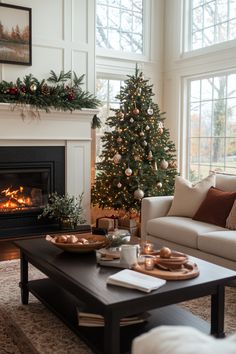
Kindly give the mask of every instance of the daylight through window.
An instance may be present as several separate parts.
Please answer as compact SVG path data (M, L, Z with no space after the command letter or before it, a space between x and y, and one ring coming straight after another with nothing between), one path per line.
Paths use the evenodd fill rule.
M210 170L225 171L236 174L236 73L213 76L190 81L189 88L189 105L188 120L189 124L188 131L188 176L193 181L198 180L208 175Z

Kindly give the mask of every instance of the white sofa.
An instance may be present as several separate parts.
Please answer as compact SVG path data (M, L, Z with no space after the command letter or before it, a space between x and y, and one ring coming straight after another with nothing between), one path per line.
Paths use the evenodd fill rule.
M218 226L194 220L192 218L179 216L166 216L172 204L173 196L161 196L159 197L147 197L142 200L141 217L141 234L142 240L146 240L155 243L158 247L165 246L214 263L236 270L236 230L231 230ZM232 192L236 192L236 176L232 175L216 174L216 183L215 187L224 191Z

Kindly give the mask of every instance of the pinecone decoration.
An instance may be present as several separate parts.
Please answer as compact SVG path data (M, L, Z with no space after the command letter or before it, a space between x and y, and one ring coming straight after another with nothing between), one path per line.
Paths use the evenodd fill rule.
M41 90L42 94L46 96L50 95L50 89L47 84L43 84L41 88Z

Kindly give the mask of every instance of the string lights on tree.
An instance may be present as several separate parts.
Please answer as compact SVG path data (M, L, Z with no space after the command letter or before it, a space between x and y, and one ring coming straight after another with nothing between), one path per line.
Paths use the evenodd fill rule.
M140 211L142 198L157 195L168 195L173 193L174 183L174 178L177 173L175 159L175 147L169 136L169 131L164 125L165 116L160 111L159 107L152 99L153 95L152 87L142 74L136 66L135 74L128 77L117 98L120 102L120 107L113 110L115 114L107 118L106 124L109 128L102 139L104 148L100 157L102 161L97 164L98 173L94 184L92 188L92 201L94 205L98 205L103 208L121 209L127 212Z

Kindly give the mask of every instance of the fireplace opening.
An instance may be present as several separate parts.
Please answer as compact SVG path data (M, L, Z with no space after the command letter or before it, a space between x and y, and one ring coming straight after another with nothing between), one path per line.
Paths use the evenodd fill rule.
M23 213L31 211L40 211L46 204L48 200L48 196L50 192L50 169L41 169L37 172L37 168L35 169L28 169L27 171L21 170L1 171L0 176L0 213Z
M39 146L35 147L0 147L0 236L16 236L38 233L57 227L49 220L38 220L38 216L42 211L48 200L49 195L54 192L61 194L65 194L65 148L60 146Z

